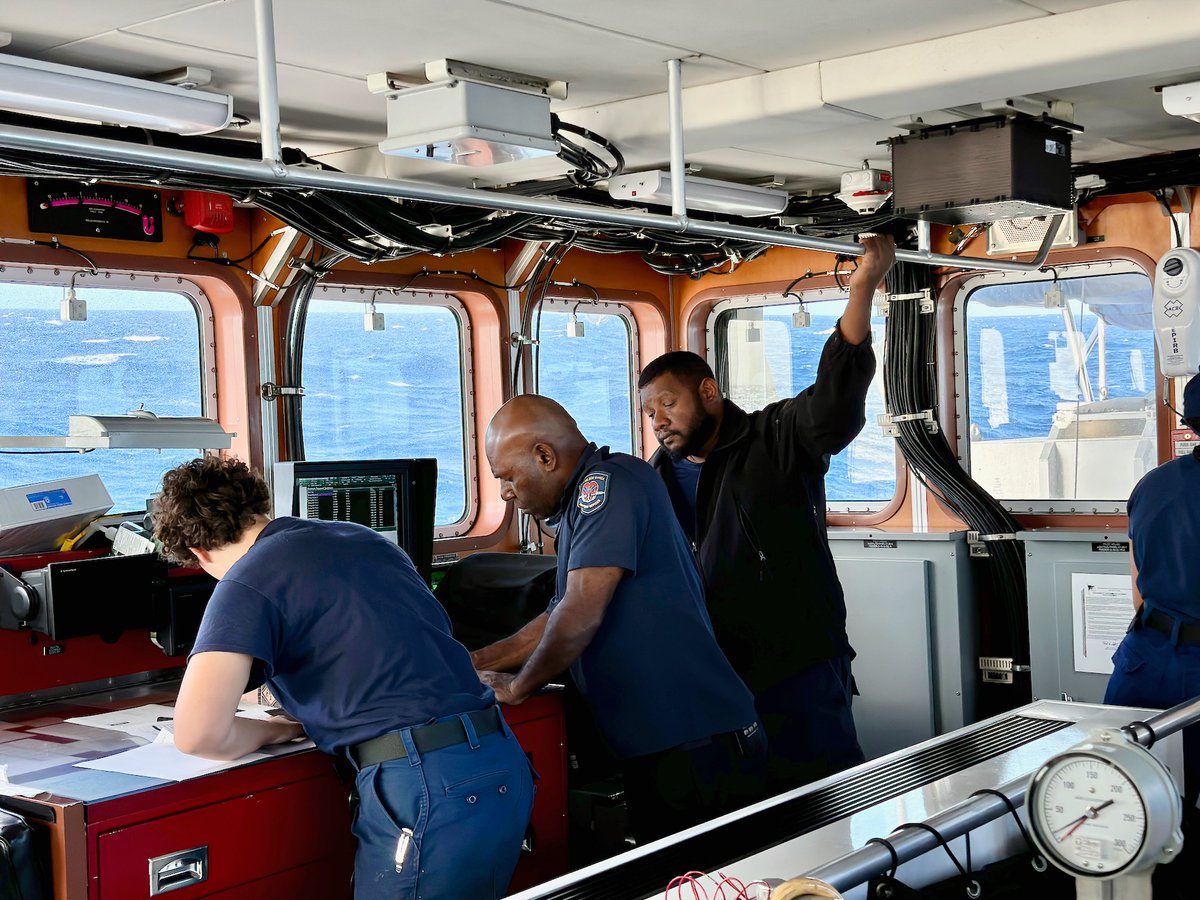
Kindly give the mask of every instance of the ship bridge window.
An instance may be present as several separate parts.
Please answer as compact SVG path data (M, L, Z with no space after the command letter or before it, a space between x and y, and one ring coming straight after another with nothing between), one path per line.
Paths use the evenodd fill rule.
M123 415L142 407L160 416L213 416L205 401L216 388L204 382L213 365L205 364L202 348L212 345L211 314L207 300L195 284L163 276L104 273L98 275L24 266L18 271L8 268L0 285L0 434L22 436L67 435L69 415ZM141 512L167 469L201 454L201 449L177 449L160 451L104 449L91 452L0 449L0 488L87 474L99 474L113 500L113 512ZM59 305L71 284L86 305L85 321L61 321Z
M388 459L433 457L439 462L435 519L438 538L463 534L473 521L475 506L473 479L466 478L473 456L468 449L473 401L469 382L470 326L466 310L458 300L442 294L395 294L379 289L322 285L315 291L306 315L302 351L302 425L306 460Z
M965 434L959 434L958 445L971 476L1015 512L1123 513L1130 490L1157 462L1155 399L1155 354L1151 308L1152 284L1144 272L1129 262L1111 261L1064 268L1034 278L1025 273L993 273L966 280L956 304L960 350L968 364L957 376L960 401L966 396Z
M635 426L634 375L638 370L636 325L627 307L612 302L546 300L542 306L538 352L536 391L559 402L576 420L587 439L616 451L634 454L640 453L640 432Z
M714 369L726 397L747 411L756 411L773 402L797 395L814 382L821 353L848 301L843 290L831 289L802 292L803 306L780 297L739 298L716 304L709 320L709 346L715 354ZM851 513L882 509L896 493L896 454L893 441L875 423L884 411L883 366L879 365L869 390L866 405L866 426L844 451L833 457L825 480L829 512ZM872 338L877 356L882 356L885 322L878 314L871 319Z

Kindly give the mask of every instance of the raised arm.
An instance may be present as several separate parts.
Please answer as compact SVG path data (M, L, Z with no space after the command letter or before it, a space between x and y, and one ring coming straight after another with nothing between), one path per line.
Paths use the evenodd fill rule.
M895 260L895 248L893 239L889 236L877 235L865 235L860 239L865 251L859 260L857 268L850 278L849 300L840 322L841 335L846 342L853 345L860 345L870 334L870 325L873 297Z
M561 601L548 616L543 637L518 673L513 675L491 672L480 672L481 679L494 688L498 701L510 704L521 702L575 662L597 633L617 586L626 573L619 567L573 569L568 575L566 591Z

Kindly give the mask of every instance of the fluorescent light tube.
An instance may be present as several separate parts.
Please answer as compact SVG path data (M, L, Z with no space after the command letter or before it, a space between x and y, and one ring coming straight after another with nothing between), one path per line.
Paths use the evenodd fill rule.
M689 208L745 217L756 217L778 215L784 211L789 200L787 192L697 177L685 176L685 206ZM613 199L665 205L672 205L670 172L659 170L622 175L609 180L608 189Z
M0 108L26 113L139 127L188 135L211 133L227 127L232 119L232 97L224 95L31 59L0 54Z

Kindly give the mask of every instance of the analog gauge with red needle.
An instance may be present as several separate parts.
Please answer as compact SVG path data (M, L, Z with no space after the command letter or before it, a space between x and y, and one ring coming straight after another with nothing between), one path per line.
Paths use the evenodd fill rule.
M1119 732L1105 731L1094 740L1051 759L1033 776L1027 800L1029 815L1039 847L1051 861L1077 877L1110 878L1160 862L1165 847L1173 848L1178 829L1180 800L1172 778L1154 756ZM1168 848L1166 858L1176 851Z

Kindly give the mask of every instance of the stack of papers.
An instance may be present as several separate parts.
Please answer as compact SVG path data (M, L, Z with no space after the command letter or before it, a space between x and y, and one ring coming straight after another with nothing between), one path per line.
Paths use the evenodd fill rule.
M159 704L149 704L144 706L95 715L66 719L71 724L118 731L150 742L141 746L105 757L76 763L76 767L174 781L199 777L267 758L278 753L255 752L234 760L212 760L183 753L175 747L173 735L174 708ZM249 704L240 704L237 713L241 718L268 719L272 717L271 708ZM289 753L311 748L314 744L309 740L283 745Z

